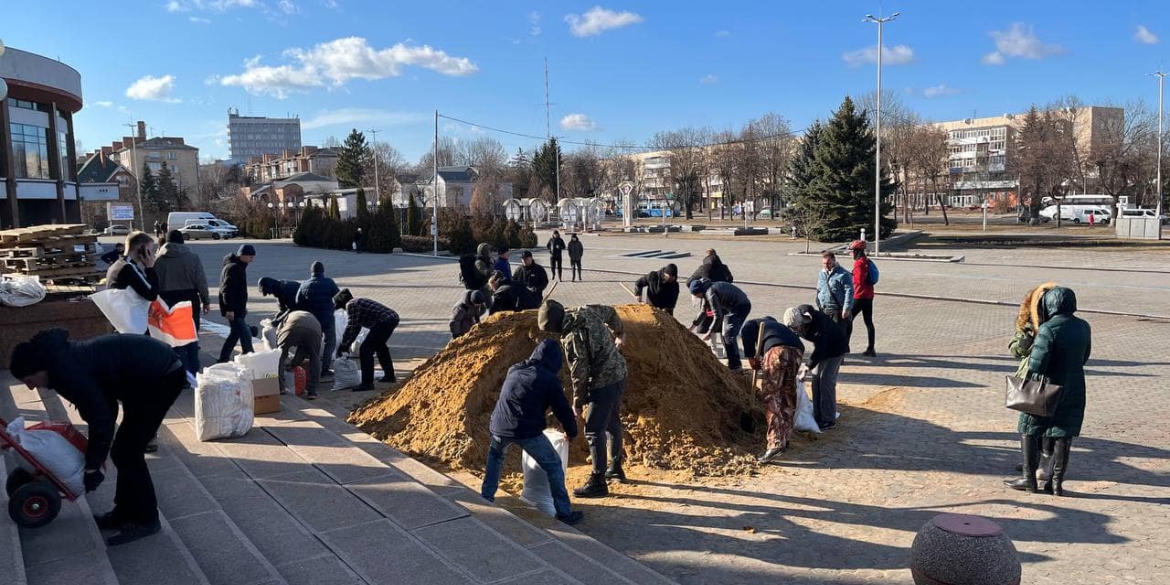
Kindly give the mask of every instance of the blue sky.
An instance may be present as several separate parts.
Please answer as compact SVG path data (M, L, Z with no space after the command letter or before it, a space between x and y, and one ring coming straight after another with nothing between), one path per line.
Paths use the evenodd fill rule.
M885 84L925 117L940 120L1014 112L1072 93L1089 103L1143 99L1156 104L1157 84L1148 74L1165 65L1170 54L1170 2L986 1L973 4L916 0L898 2L668 1L543 2L508 0L405 2L358 0L132 0L118 4L59 0L11 4L3 9L0 37L8 45L63 60L82 73L85 108L75 119L77 137L88 151L123 136L126 122L145 119L152 134L182 135L208 158L226 158L226 112L230 108L257 115L302 117L304 144L317 144L330 135L343 138L350 128L374 129L413 162L430 146L434 109L453 117L527 134L545 134L543 63L547 56L551 73L553 133L574 140L647 142L656 131L691 125L733 129L767 112L782 114L798 130L836 109L844 95L874 90L876 25L861 22L864 14L900 11L903 16L885 27ZM511 151L536 146L537 140L487 132ZM477 130L444 120L440 132L459 139L474 138Z

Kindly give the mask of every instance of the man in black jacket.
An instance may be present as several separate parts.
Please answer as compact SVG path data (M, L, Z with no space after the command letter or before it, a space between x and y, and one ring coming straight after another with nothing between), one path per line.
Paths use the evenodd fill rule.
M277 279L269 277L262 277L259 281L259 290L263 296L274 296L278 302L278 312L272 321L278 323L284 315L293 310L298 309L297 301L298 293L301 287L301 283L294 280Z
M156 433L169 409L187 382L187 374L182 363L168 345L144 335L107 335L80 342L71 342L65 329L51 329L37 334L29 341L18 344L11 356L11 374L30 388L51 389L74 405L88 426L89 436L85 458L84 485L87 492L95 491L104 479L103 466L108 454L118 471L114 510L96 517L99 529L120 531L106 540L109 547L125 544L156 533L161 529L155 492L144 456L147 444ZM124 420L114 432L120 402Z
M242 354L253 353L252 334L246 322L248 293L247 280L247 266L255 259L256 251L251 244L243 244L236 252L225 256L221 273L219 296L219 306L221 314L227 319L230 332L221 349L219 363L230 361L236 342L241 344Z
M695 280L707 279L713 282L722 282L733 283L733 277L730 270L722 261L714 249L707 249L703 261L687 281L688 289ZM703 334L707 333L713 320L712 316L703 312L691 323L698 333Z
M514 365L509 370L491 418L490 428L491 438L486 470L480 494L490 502L494 500L502 467L509 447L515 443L539 464L547 475L558 520L571 525L580 522L584 513L572 510L565 482L565 473L560 456L544 433L546 426L546 414L550 408L560 422L571 442L578 434L577 421L566 397L558 375L563 362L562 349L557 340L545 339L536 347L528 360Z
M638 279L635 284L634 295L636 302L643 303L643 290L646 290L646 301L652 306L663 310L673 315L679 294L679 286L677 280L677 266L671 263L659 270L653 271Z
M838 373L844 356L848 351L848 341L843 328L828 316L811 305L806 304L788 309L784 315L784 324L800 336L814 344L814 348L799 375L801 379L811 374L814 413L814 417L822 430L828 430L836 427L836 388Z
M543 293L549 282L548 274L542 266L536 263L531 252L526 250L521 255L522 261L522 265L516 269L512 277L512 282L517 285L524 286L538 298L543 298Z
M325 276L325 268L322 262L314 261L311 265L311 277L302 283L296 295L296 306L311 313L319 320L324 336L324 345L322 349L322 358L321 375L325 377L332 376L331 368L333 355L337 342L336 322L334 315L333 298L340 290L334 280Z
M547 242L546 247L550 254L550 269L553 274L553 277L559 280L563 280L563 252L566 248L566 243L557 230L554 230L552 236Z
M167 235L167 243L162 248L154 266L159 282L159 295L170 307L185 300L192 303L192 313L196 331L201 327L200 310L204 316L210 312L209 293L205 273L200 258L185 245L182 233L177 230L171 230ZM173 348L191 374L199 372L199 343L197 341L185 346Z

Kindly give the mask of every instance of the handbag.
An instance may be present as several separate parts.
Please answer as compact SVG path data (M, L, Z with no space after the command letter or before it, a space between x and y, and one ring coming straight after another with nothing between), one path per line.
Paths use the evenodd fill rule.
M148 315L151 302L140 296L131 289L112 289L108 288L88 296L107 318L116 331L123 334L145 334L148 329Z
M1047 377L1043 377L1039 380L1028 379L1017 376L1005 376L1006 380L1005 407L1042 418L1052 417L1059 405L1063 394L1063 387L1050 382Z

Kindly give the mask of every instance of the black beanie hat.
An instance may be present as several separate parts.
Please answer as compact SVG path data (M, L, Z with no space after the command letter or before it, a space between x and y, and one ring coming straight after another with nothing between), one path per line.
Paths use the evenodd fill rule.
M325 268L322 262L318 261L314 261L311 266L311 275L316 276L323 275L325 272Z
M182 244L184 243L184 237L181 231L177 230L172 230L168 232L166 239L167 243Z

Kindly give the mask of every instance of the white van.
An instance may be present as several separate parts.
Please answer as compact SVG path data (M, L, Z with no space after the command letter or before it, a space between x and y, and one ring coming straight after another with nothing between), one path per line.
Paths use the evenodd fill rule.
M212 220L217 219L214 215L209 212L172 212L168 214L167 225L168 231L181 229L185 226L189 220Z
M1075 224L1088 223L1090 214L1094 216L1094 223L1101 224L1108 224L1112 218L1110 208L1092 205L1081 205L1069 204L1071 205L1060 205L1060 216L1061 220L1073 222ZM1040 211L1040 216L1047 221L1054 220L1057 212L1057 205L1052 205Z

